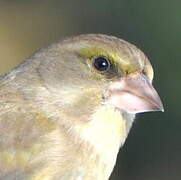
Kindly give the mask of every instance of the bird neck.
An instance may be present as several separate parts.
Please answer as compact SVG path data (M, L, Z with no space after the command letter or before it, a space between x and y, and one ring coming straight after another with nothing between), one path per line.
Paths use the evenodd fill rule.
M78 172L82 170L84 172L83 179L92 179L107 180L109 177L114 167L119 149L124 143L132 123L134 116L130 115L125 116L125 114L119 111L112 107L108 107L102 106L96 110L91 117L90 120L84 123L80 123L76 125L71 129L69 129L69 134L75 145L79 150L80 154L78 156L74 157L80 164L71 170Z
M101 106L87 119L78 123L74 123L70 118L68 123L64 124L64 119L68 119L70 116L66 117L66 114L61 114L61 121L59 125L59 128L55 130L46 137L46 151L42 153L42 159L40 154L38 158L47 164L42 170L38 172L34 180L45 179L52 180L52 179L69 180L73 179L76 180L82 179L87 180L108 180L112 171L114 167L119 149L124 143L134 118L134 116L122 113L119 111L111 107ZM44 159L46 154L48 154L46 162ZM77 122L74 118L73 120Z

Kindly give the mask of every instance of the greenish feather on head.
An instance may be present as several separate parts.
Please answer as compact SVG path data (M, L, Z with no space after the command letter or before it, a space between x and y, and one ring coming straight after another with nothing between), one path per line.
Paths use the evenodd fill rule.
M122 52L118 52L118 51L111 48L105 47L104 48L88 47L89 48L84 48L80 49L79 54L83 59L87 60L87 62L90 66L92 64L92 60L100 56L106 57L114 67L117 67L117 72L118 74L115 75L118 75L121 73L121 74L122 75L131 73L137 71L137 67L134 66L134 64L132 64L128 56L125 56L120 53ZM124 59L122 58L123 56L124 58ZM119 74L118 72L120 72Z

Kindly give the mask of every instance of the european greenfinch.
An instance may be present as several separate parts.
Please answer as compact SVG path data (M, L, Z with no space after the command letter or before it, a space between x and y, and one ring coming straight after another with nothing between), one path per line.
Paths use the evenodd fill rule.
M152 85L153 73L153 69L147 57L138 49L133 45L121 39L111 36L96 34L87 34L65 39L46 48L41 49L34 54L17 67L0 78L0 179L5 180L108 180L114 167L119 149L123 145L137 113L152 111L163 111L163 105L156 91Z

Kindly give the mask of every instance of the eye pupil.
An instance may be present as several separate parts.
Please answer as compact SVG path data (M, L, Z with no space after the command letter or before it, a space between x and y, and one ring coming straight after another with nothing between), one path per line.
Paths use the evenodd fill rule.
M97 70L101 71L105 71L109 69L110 65L109 59L108 61L105 57L99 57L95 59L94 62L94 66Z

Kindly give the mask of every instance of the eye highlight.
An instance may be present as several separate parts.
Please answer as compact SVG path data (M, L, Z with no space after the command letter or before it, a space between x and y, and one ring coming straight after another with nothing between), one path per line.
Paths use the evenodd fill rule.
M96 69L99 71L104 72L110 69L110 62L107 58L103 56L100 56L96 58L93 60L93 65L95 68Z

